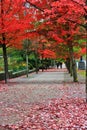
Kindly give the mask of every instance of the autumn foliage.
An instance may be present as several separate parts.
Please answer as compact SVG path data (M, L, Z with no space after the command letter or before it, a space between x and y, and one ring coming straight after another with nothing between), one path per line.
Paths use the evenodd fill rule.
M86 53L86 42L87 18L87 10L86 1L84 0L0 0L0 46L5 45L2 50L5 50L4 47L10 47L8 46L15 47L21 49L23 44L23 41L26 40L34 41L35 45L32 41L32 50L36 51L38 53L39 57L43 59L46 58L51 58L55 59L57 58L61 58L65 60L68 58L71 58L72 64L74 80L76 82L78 81L77 77L74 76L75 71L76 73L76 68L73 69L73 66L75 66L74 62L73 62L75 58L78 58ZM80 130L80 129L85 130L87 127L86 114L87 116L87 105L84 100L85 99L71 99L67 97L64 98L51 100L48 104L38 105L32 105L32 107L29 111L29 113L25 120L16 126L17 125L12 125L0 126L1 127L10 130L8 129L17 130L23 130L27 129L34 130L32 129L41 130L60 130L64 129L71 130L71 129ZM4 57L4 61L6 60L7 63L6 51ZM7 64L5 64L5 71L9 68L6 68ZM5 89L3 87L1 91ZM80 42L78 42L82 40L84 41ZM8 74L7 77L5 78L8 78Z
M30 34L31 30L34 30L34 27L33 22L35 21L33 17L32 16L32 9L30 13L27 10L24 4L23 0L15 0L17 1L13 0L11 1L9 0L4 0L0 2L1 13L0 24L1 29L0 30L0 43L3 44L2 34L4 34L5 38L5 43L7 46L11 46L15 47L20 48L22 44L22 40L28 38L30 38L35 37L33 36L37 34L31 33Z
M11 46L15 47L20 48L22 44L22 40L25 39L31 39L43 36L48 40L48 42L52 44L52 47L56 48L57 46L57 44L61 44L67 45L69 40L70 41L74 43L75 47L75 44L77 47L77 44L73 42L76 40L75 39L76 35L78 35L78 37L82 35L85 35L85 33L84 29L80 29L81 26L84 26L85 22L84 15L86 15L86 10L85 1L83 0L62 0L58 1L48 0L23 0L11 0L13 1L8 0L4 0L0 2L1 11L0 26L1 26L0 33L0 43L3 44L2 35L3 33L5 36L5 43L7 46ZM48 54L48 52L44 53L47 54Z

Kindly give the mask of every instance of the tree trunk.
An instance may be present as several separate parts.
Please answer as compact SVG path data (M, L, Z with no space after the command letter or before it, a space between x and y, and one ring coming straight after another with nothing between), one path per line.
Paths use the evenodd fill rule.
M38 61L38 51L37 53L38 49L38 43L36 44L35 55L35 63L36 69L36 73L37 75L39 70Z
M3 44L3 52L4 64L5 76L5 82L6 84L9 77L8 74L8 62L7 55L6 46L7 45Z
M2 43L3 52L4 64L5 78L5 83L7 83L8 75L8 63L7 56L6 47L5 40L6 42L5 35L6 34L2 33L2 41L3 45ZM4 29L4 22L3 18L4 10L3 11L4 4L4 0L1 0L1 29Z
M28 64L28 55L26 50L26 75L28 78L28 71L29 73Z
M39 70L38 63L38 56L37 52L38 51L34 52L35 58L35 63L36 73L37 75Z
M70 57L70 76L74 75L71 73L73 73L72 70L72 61Z
M87 101L87 41L86 43L86 103ZM85 16L85 20L87 20L87 13ZM86 33L87 31L87 21L86 23ZM86 7L87 5L87 0L86 0L85 4L86 2Z
M42 66L42 73L44 71L44 67L43 62L44 64L43 59L44 61L43 55L42 53L42 58L41 62Z
M87 42L86 45L86 76L85 74L86 78L86 103L87 101ZM87 30L87 29L86 28L86 30Z
M73 81L76 82L78 81L77 74L77 69L75 60L73 54L73 46L71 45L69 46L70 58L72 67L71 72L72 70Z
M44 53L42 55L42 73L44 70ZM42 46L42 51L44 52L45 47L44 42Z
M67 58L65 63L66 65L66 67L69 73L70 73L70 58Z

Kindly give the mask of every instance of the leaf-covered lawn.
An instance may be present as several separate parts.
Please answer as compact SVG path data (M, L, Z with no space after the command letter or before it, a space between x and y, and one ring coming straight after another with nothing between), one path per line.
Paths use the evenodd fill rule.
M9 126L10 125L5 126L4 125L5 129L10 130L86 130L87 128L87 105L85 101L86 100L80 99L76 99L78 98L72 99L67 98L65 99L54 99L50 100L47 104L34 104L30 109L28 114L25 118L20 124Z

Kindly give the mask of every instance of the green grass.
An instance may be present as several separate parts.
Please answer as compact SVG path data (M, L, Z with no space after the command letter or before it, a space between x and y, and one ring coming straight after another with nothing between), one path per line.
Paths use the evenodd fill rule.
M86 76L86 70L78 70L78 74L84 77Z

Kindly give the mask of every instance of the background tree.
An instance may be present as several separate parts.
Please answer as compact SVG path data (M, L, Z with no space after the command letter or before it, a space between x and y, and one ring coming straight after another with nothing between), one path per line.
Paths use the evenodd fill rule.
M24 2L23 0L18 1L20 0L14 1L16 0L9 1L11 0L5 1L7 0L1 0L0 3L1 12L0 13L1 17L0 18L0 44L3 48L3 52L5 73L5 82L7 82L8 76L8 63L6 49L7 46L12 46L17 48L21 48L22 47L22 43L21 41L27 37L34 37L34 34L33 34L28 31L27 33L26 30L30 30L33 29L34 26L33 25L34 17L33 19L32 14L28 13L25 14L27 15L23 14L28 11L27 10L25 6L23 6Z
M48 37L48 34L51 38L49 39L54 39L55 42L59 44L60 43L64 43L65 45L65 41L63 40L67 40L66 43L68 46L70 54L71 60L70 60L71 65L70 65L73 72L72 71L73 75L73 78L75 82L77 81L77 77L76 66L74 56L73 47L76 45L74 41L75 39L75 35L79 35L80 29L79 30L80 26L84 25L84 17L83 17L86 12L85 11L84 2L80 1L80 3L77 2L79 1L75 1L71 0L70 1L66 0L67 1L61 1L51 2L50 7L48 9L44 9L44 13L45 15L43 24L38 27L40 27L39 30L40 34L45 35L45 37ZM85 34L84 32L83 30L83 34Z

